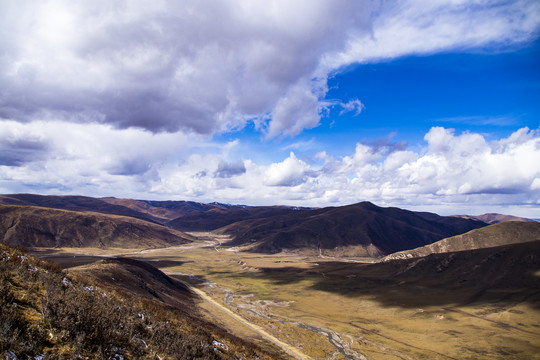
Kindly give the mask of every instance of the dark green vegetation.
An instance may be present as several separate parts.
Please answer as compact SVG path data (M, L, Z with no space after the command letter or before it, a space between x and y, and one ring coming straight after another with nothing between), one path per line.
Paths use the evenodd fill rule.
M48 359L72 359L77 358L100 359L148 359L166 358L175 359L188 359L273 358L256 347L224 333L218 328L198 319L191 294L182 286L148 265L126 260L111 262L137 268L140 274L145 273L183 296L178 299L174 307L133 294L130 290L116 292L66 274L55 265L29 256L23 251L0 245L0 354L6 358L33 358L43 356Z
M52 209L32 206L0 205L0 241L13 246L42 247L94 247L105 248L112 247L135 248L151 248L178 245L190 242L193 238L184 233L160 225L137 219L124 216L107 215L93 212L82 212Z
M435 253L444 253L460 251L480 249L506 245L536 241L540 241L540 223L536 222L508 221L473 230L467 233L444 239L429 245L414 249L394 253L387 256L384 260L401 259L405 258L420 257Z

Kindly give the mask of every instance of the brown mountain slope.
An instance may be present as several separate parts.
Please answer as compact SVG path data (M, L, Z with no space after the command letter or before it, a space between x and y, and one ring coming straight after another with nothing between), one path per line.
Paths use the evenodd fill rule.
M128 216L162 224L172 220L194 212L202 213L212 209L244 208L242 206L238 206L216 203L205 204L189 201L157 201L126 199L110 197L100 198L96 198L84 196L60 196L28 194L6 194L0 196L0 204L15 205L26 205L85 212L87 211L98 212L106 214Z
M120 290L143 297L160 301L171 307L184 312L189 312L193 305L193 300L196 296L183 284L170 278L159 270L147 263L129 258L107 258L87 265L70 268L69 272L88 279L92 279L92 282L114 290Z
M135 248L156 248L183 244L193 240L189 235L160 225L129 217L109 215L89 212L80 212L29 206L0 205L0 241L13 246L40 247L96 247L105 248L112 247Z
M453 236L425 246L410 250L398 252L389 255L384 259L387 260L420 257L435 253L444 253L485 248L493 247L511 244L528 242L540 240L540 223L536 222L532 222L511 221L509 222L504 222L473 230L464 234Z
M0 244L0 357L7 359L215 359L275 359L279 358L254 345L230 335L218 327L203 320L195 307L194 299L184 300L182 311L172 310L158 301L148 300L136 292L112 290L93 281L82 272L78 275L63 271L53 264L32 257L25 253ZM178 294L186 294L179 284L171 283L157 270L146 264L113 261L116 275L132 284L150 281L148 287L161 286Z
M232 245L253 244L250 251L269 253L275 253L284 250L300 250L307 252L337 255L342 254L375 257L432 243L446 237L455 235L487 225L481 222L471 220L442 217L435 214L417 213L396 208L382 208L368 202L364 202L353 205L292 212L286 215L240 221L217 230L217 232L233 235Z
M154 217L150 214L135 210L120 204L111 203L101 199L83 196L57 196L29 194L8 194L6 195L0 195L0 204L13 205L18 205L37 206L50 208L77 211L84 212L88 211L114 215L128 216L140 219L154 222L158 222L159 219Z
M223 209L236 208L240 206L222 204L218 203L210 203L206 204L189 201L157 201L143 200L123 199L107 197L99 199L107 203L125 207L135 211L149 215L157 219L163 224L174 219L195 213L204 212L215 209Z
M482 221L489 224L494 224L502 222L513 221L534 222L534 220L530 219L511 215L507 215L495 213L487 213L480 215L455 215L454 217L464 218L469 219L475 220Z

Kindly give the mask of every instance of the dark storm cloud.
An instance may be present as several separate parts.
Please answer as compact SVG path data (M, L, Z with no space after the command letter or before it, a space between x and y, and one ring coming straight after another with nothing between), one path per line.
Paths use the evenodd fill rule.
M49 147L47 143L37 139L0 139L0 165L9 166L22 166L27 163L40 160L46 157Z
M191 2L166 2L150 6L136 2L120 5L104 1L85 3L43 1L38 4L14 3L2 5L0 20L7 31L0 35L4 54L0 60L1 69L0 116L18 121L27 121L38 118L85 122L98 122L111 124L119 128L140 127L154 132L183 130L204 134L244 126L247 118L255 118L270 113L279 101L300 93L289 89L301 86L312 92L311 79L323 53L341 48L345 43L349 29L368 29L371 5L359 5L349 0L338 6L328 1L290 3L284 1L273 7L261 4L226 1ZM320 118L316 116L297 124L281 111L273 128L286 132L292 126L296 134L303 128L316 126ZM316 113L317 103L312 97L303 95L296 102L302 103ZM272 130L272 136L278 135L280 131Z
M215 177L224 178L228 178L244 174L246 171L245 164L241 161L232 163L224 162L220 162L217 170L214 175Z
M139 159L130 159L125 161L121 161L116 165L110 168L108 172L112 175L124 175L128 176L133 175L141 175L147 172L152 167L146 161Z

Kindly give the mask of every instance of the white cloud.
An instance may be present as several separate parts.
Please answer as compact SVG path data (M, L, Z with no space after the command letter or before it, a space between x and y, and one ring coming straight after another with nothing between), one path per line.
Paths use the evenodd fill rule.
M365 109L365 105L359 100L357 99L353 99L345 103L340 103L343 109L340 113L341 114L354 111L355 115L357 116Z
M0 6L0 41L3 55L0 59L0 117L23 122L46 118L71 122L97 122L110 124L118 128L138 127L152 131L179 131L211 134L244 127L248 121L269 123L262 128L267 137L292 136L318 125L325 101L327 76L341 67L356 63L414 54L491 45L511 45L536 38L539 30L540 5L536 0L508 1L409 1L397 0L385 2L333 1L327 0L260 3L248 1L162 1L149 3L142 1L116 3L108 1L76 2L61 0L46 0L38 2L22 1L3 2ZM359 112L362 108L360 101L345 103L345 109Z
M426 54L457 49L462 50L485 46L506 46L534 39L539 35L540 3L534 0L509 1L465 1L424 0L422 1L397 1L383 2L373 19L371 35L359 34L350 38L344 49L334 53L325 54L323 62L327 68L337 68L356 62L364 63L414 54Z
M504 210L509 203L522 208L517 214L533 217L540 217L540 130L520 129L505 138L489 141L482 135L468 132L457 134L451 129L434 127L425 135L426 147L416 151L378 142L357 144L354 153L337 159L323 151L314 156L325 164L311 165L300 159L292 152L284 160L268 164L255 163L248 153L232 151L243 146L240 140L219 144L191 139L180 133L153 134L142 129L114 130L107 124L72 124L61 122L41 122L25 124L3 121L0 125L0 144L8 144L3 150L12 149L11 144L27 144L16 147L17 151L2 151L0 159L0 192L11 192L74 193L99 196L109 195L139 198L181 199L265 205L284 204L310 206L339 205L369 200L379 204L442 211L447 213Z
M297 159L292 151L288 157L283 162L271 164L265 173L264 184L270 186L284 186L288 187L300 185L306 181L309 172L310 172L308 164L301 160Z
M156 170L162 161L186 148L188 141L187 137L181 133L171 134L167 133L155 134L139 129L114 130L110 125L96 124L77 124L55 121L38 121L30 123L20 123L13 121L0 121L0 149L7 144L8 149L3 149L0 158L1 174L0 187L13 192L12 183L19 183L20 188L27 187L25 192L37 188L49 188L53 191L78 191L93 194L112 194L116 191L135 194L146 191L145 186L156 179Z
M490 141L482 134L456 132L443 128L433 128L425 135L426 147L421 151L411 151L404 142L392 143L392 137L357 144L354 153L339 158L318 149L322 167L299 159L294 154L273 163L254 162L255 154L240 150L241 140L223 144L212 142L212 135L241 129L250 121L267 139L296 136L306 129L317 127L328 106L336 105L359 115L364 108L361 99L326 100L327 78L346 66L409 55L483 48L496 49L518 45L537 38L540 30L540 3L535 0L499 1L475 0L446 1L430 0L369 2L317 0L254 2L249 0L128 2L47 0L36 2L22 0L0 3L0 192L41 192L226 201L259 204L289 203L318 206L368 200L386 204L411 206L421 204L452 208L477 201L484 204L539 204L539 130L520 129L507 138ZM449 121L508 124L511 120L503 118L461 117ZM311 151L310 145L321 147L319 140L290 146L297 151Z

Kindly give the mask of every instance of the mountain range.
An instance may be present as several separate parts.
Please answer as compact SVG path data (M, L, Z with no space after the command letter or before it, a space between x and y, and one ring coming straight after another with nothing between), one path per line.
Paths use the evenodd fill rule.
M316 208L299 208L283 206L249 206L179 201L153 201L75 196L45 196L28 194L0 195L0 242L15 247L59 247L143 249L177 246L197 240L197 231L230 235L230 242L220 244L239 251L271 254L290 251L296 260L296 254L336 258L312 260L296 265L274 266L275 256L255 270L241 273L248 283L265 284L274 279L276 292L280 283L305 279L311 290L351 297L366 297L386 308L396 307L397 298L401 308L421 309L436 305L451 319L453 314L469 314L461 310L461 306L482 306L497 309L498 314L523 313L521 309L530 307L533 318L540 306L540 223L531 221L504 221L515 217L490 214L486 217L470 216L444 216L389 207L380 207L368 202L336 207ZM179 258L145 262L127 257L113 258L86 255L79 258L63 255L58 263L66 265L70 271L62 272L57 265L31 257L20 248L16 250L0 243L0 349L5 356L70 358L100 356L104 358L284 358L273 348L261 349L256 345L235 337L216 324L209 323L200 311L200 300L183 280L191 277L168 276L155 267L183 264L183 251ZM206 249L219 259L223 256L239 257L239 253L223 252L218 247ZM201 273L194 273L203 283L207 268L203 263ZM533 331L520 323L513 327L520 331ZM509 327L495 318L488 324Z
M45 196L28 194L0 195L0 203L7 204L2 206L2 217L0 233L6 243L28 246L83 246L148 248L176 245L190 241L190 236L181 231L211 231L232 236L231 246L244 246L250 251L269 253L292 250L313 253L377 257L422 246L487 225L480 221L455 217L445 217L430 213L413 212L397 208L383 208L367 202L347 206L320 208L297 208L282 206L255 207L227 205L217 203L205 204L181 201L149 201L109 198L94 198L78 196Z
M515 217L497 214L487 214L480 216L442 216L426 212L416 212L390 207L380 207L368 202L336 207L316 208L302 208L283 206L252 206L221 204L216 202L207 204L189 201L153 201L111 198L96 198L81 196L49 196L29 194L0 195L0 239L7 244L34 247L96 247L153 248L179 245L194 240L186 231L212 231L216 233L231 235L230 245L250 252L273 253L284 251L294 251L312 255L382 257L390 254L420 248L424 250L415 250L419 255L435 252L435 248L455 251L484 247L474 239L475 234L482 234L483 239L491 233L508 232L512 226L505 222L493 229L489 226L485 232L473 232L471 236L464 234L507 219L515 220ZM516 239L501 235L491 246L503 245ZM445 243L429 246L443 239L447 239ZM472 244L475 240L477 245L460 246L456 244ZM398 256L416 256L412 252ZM518 225L525 230L528 225ZM539 224L531 221L527 224Z

